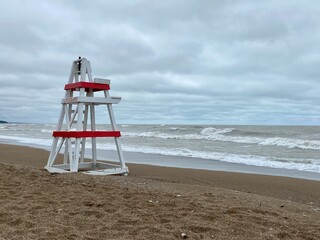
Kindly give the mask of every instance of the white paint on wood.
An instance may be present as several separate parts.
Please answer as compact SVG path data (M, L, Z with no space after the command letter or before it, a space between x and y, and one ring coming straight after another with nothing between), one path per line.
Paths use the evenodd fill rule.
M110 80L108 79L98 78L94 78L94 82L97 83L102 84L106 84L110 85Z
M91 138L92 146L92 162L84 162L86 138L68 138L54 137L52 146L47 165L45 168L50 172L62 173L69 172L76 172L80 169L93 169L89 174L109 175L110 174L127 174L128 172L123 156L120 142L118 138L114 138L118 153L120 165L97 162L96 138ZM86 131L88 127L88 118L90 113L90 119L91 131L96 131L95 116L95 105L103 104L107 106L112 129L113 131L117 130L115 119L113 112L112 104L120 103L121 97L110 97L108 89L104 91L105 97L94 97L94 93L91 89L86 93L84 88L79 88L77 93L70 89L65 91L65 97L61 102L62 104L58 124L56 130L58 131L62 131L64 125L67 132L76 127L76 131ZM87 59L84 58L73 61L71 69L68 83L78 82L79 80L92 82L91 68L90 63ZM54 164L55 161L63 145L65 146L63 164ZM103 84L110 84L110 79L95 78L93 82ZM81 64L81 68L79 72L79 64ZM96 170L96 168L103 169L105 170ZM66 125L63 124L64 120Z
M116 168L100 170L93 171L89 171L83 172L84 174L93 175L112 175L121 174L123 175L128 173L129 172L127 167L123 168Z
M121 101L121 97L112 97L108 98L96 97L70 97L68 98L63 98L61 101L62 104L74 104L78 103L93 104L97 105L106 104L117 104Z

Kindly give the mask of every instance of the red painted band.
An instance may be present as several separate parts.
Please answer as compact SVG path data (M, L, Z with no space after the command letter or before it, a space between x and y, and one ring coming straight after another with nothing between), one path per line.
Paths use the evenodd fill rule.
M120 137L121 135L120 131L54 131L52 135L54 137L73 138L94 137Z
M89 82L75 82L77 83L66 84L64 89L66 90L70 90L75 91L79 88L85 88L86 91L89 91L91 89L94 91L99 91L108 90L110 89L110 85L109 84L105 84Z

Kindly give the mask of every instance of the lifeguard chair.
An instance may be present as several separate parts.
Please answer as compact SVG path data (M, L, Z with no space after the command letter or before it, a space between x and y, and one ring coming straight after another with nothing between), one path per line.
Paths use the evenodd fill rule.
M80 58L77 60L73 61L69 78L68 84L65 85L65 97L61 101L62 106L59 119L56 130L52 134L54 137L51 150L47 164L45 167L50 173L58 173L77 172L80 170L86 170L85 173L92 174L106 175L115 174L128 174L128 169L125 163L119 138L122 134L117 129L112 104L120 103L121 97L110 97L109 93L110 85L110 80L97 78L92 79L90 63L86 58ZM115 164L104 161L98 161L97 157L96 138L101 138L104 137L110 137L114 138L119 160L119 164ZM96 130L95 113L95 107L98 105L106 105L110 119L111 131L100 131ZM85 159L85 154L87 138L91 139L92 156L91 159ZM63 148L64 154L63 163L56 163L58 154ZM95 97L94 92L103 92L104 97Z

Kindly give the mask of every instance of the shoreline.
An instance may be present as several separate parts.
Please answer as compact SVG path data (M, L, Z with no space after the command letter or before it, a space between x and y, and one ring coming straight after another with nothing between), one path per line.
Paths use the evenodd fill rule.
M140 177L148 179L153 179L161 181L170 181L181 184L202 184L207 186L211 186L239 191L252 193L265 196L275 197L286 200L294 201L306 204L310 202L320 206L320 192L315 189L320 189L320 181L315 180L295 178L283 176L266 175L260 174L209 170L180 168L161 166L156 166L145 164L127 163L129 170L129 176ZM36 169L45 171L44 166L46 165L49 154L48 150L34 148L27 146L9 145L0 143L0 163ZM62 154L59 156L62 161Z
M125 158L127 163L141 164L153 166L174 168L199 170L216 171L234 173L254 174L259 175L263 175L295 178L300 179L320 181L320 173L287 169L258 166L248 165L236 163L231 163L222 161L197 158L190 157L172 156L163 155L132 152L124 152ZM107 151L105 150L100 152L99 157L106 152L113 160L117 158L115 151ZM104 160L109 160L106 158L101 158Z
M236 173L253 174L273 176L287 177L310 180L320 181L320 173L290 169L276 168L261 166L256 166L237 163L233 163L222 161L191 157L173 156L148 153L131 152L123 151L126 163L140 164L154 166L175 168L200 170L217 171ZM118 161L118 159L116 151L97 149L98 159L109 161ZM41 149L50 152L50 147L33 144L24 144L19 142L9 141L0 141L0 144L3 144L19 146L24 146L36 149ZM92 157L87 152L84 157Z

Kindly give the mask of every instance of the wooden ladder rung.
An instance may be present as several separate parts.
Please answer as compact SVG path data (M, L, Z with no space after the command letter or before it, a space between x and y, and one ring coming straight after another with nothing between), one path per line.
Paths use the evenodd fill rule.
M77 122L79 121L75 120L71 122L74 124L79 123ZM82 121L82 124L84 124L84 121Z
M77 138L94 137L120 137L121 135L120 131L54 131L53 133L53 137L57 137L72 138Z

